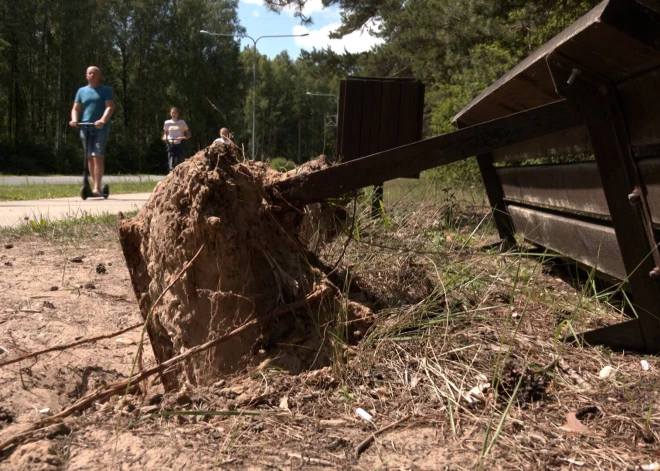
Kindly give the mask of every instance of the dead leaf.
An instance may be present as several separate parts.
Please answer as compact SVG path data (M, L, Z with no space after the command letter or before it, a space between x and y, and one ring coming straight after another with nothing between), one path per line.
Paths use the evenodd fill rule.
M128 345L136 344L137 343L134 339L126 337L120 337L115 340L117 344L118 343Z
M288 396L283 396L285 397L282 397L279 404L279 408L286 410L289 410L288 401Z
M567 430L577 433L587 435L592 434L591 430L586 426L579 421L576 416L576 411L571 411L566 414L566 423L562 427Z

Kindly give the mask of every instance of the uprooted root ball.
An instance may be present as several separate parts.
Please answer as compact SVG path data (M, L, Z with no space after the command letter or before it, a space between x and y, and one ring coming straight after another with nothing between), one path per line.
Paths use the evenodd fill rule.
M147 328L156 359L161 362L233 330L251 319L262 318L288 304L297 303L315 293L323 293L294 311L248 329L239 335L187 361L181 371L168 374L163 378L167 389L177 388L185 380L198 385L210 384L221 374L233 372L269 358L276 365L294 372L328 363L330 340L340 338L339 333L355 331L353 323L369 316L369 310L347 300L338 288L327 280L321 263L307 248L305 237L320 230L309 230L313 223L306 208L296 208L266 192L267 185L287 176L271 169L264 163L240 160L234 146L213 145L177 167L159 185L136 217L120 222L120 239L142 315L146 319L153 308ZM177 281L176 276L202 246L201 253ZM330 207L316 207L315 214L328 214ZM309 167L327 166L322 156ZM165 288L175 281L158 304L153 305Z

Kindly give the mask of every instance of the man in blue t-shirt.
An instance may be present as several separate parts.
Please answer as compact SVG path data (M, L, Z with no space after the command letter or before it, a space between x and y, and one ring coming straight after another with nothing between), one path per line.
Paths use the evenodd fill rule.
M80 135L83 145L84 152L88 155L88 168L93 181L92 193L96 196L100 195L101 184L104 172L104 156L109 134L110 120L114 110L114 102L113 91L109 86L101 84L101 70L95 66L89 66L86 71L86 77L88 85L79 89L76 94L71 112L70 126L80 129ZM94 123L94 126L79 127L79 122ZM88 152L87 145L89 145L89 155Z

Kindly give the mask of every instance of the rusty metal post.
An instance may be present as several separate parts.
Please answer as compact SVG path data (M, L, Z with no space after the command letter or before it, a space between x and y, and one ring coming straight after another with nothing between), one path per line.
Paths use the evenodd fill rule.
M582 338L589 343L610 345L615 348L641 350L651 353L660 353L660 279L653 275L659 271L660 261L644 187L631 148L625 120L614 84L586 70L578 64L570 63L563 57L555 53L548 56L547 61L558 93L576 104L583 114L588 130L608 206L633 298L633 306L638 317L634 320L585 333Z

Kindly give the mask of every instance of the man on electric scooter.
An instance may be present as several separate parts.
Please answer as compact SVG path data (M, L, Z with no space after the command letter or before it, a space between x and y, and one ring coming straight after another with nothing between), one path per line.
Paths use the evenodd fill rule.
M115 106L112 88L101 83L102 76L100 69L95 66L91 66L86 69L86 77L88 85L79 89L76 94L71 112L70 127L79 128L85 154L89 156L87 163L93 182L92 196L101 196L100 192L104 170L104 156L109 135L110 121ZM78 122L94 122L94 127L79 127Z

